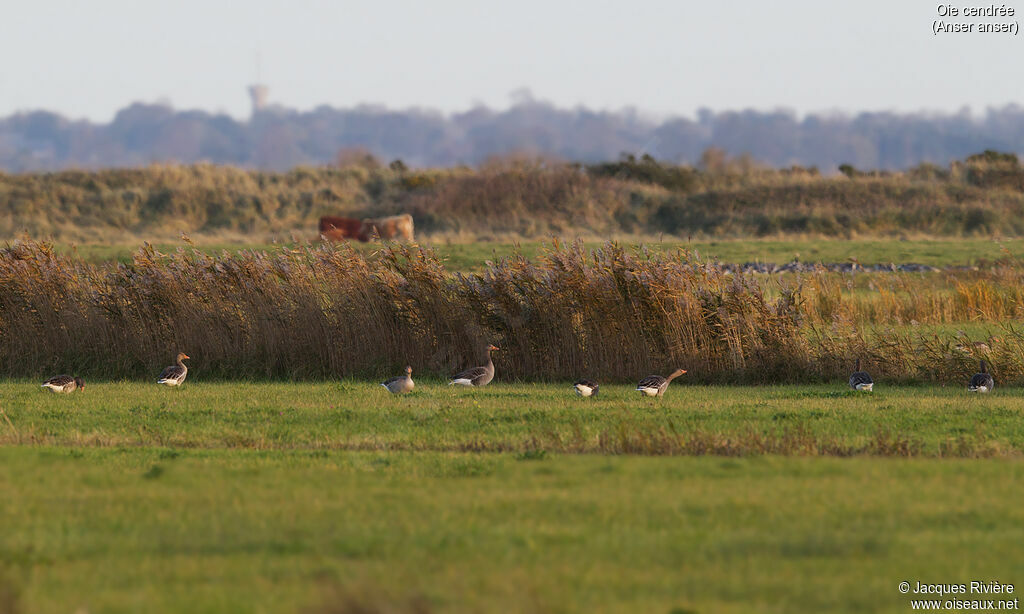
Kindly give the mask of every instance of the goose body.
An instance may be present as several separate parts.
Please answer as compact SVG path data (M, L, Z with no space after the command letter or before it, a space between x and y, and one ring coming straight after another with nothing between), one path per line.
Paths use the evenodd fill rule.
M586 397L597 396L599 391L599 385L596 381L588 379L579 379L573 386L576 394L582 397Z
M45 381L41 386L55 393L70 393L79 390L84 390L85 384L83 379L79 377L75 377L68 375L57 375Z
M499 350L499 348L493 345L488 345L486 349L487 355L487 364L483 366L471 368L454 375L448 385L479 386L485 386L492 381L495 373L494 365L491 356L491 351Z
M855 370L851 375L849 379L849 385L851 389L859 391L871 392L873 389L873 381L870 375L866 372L861 370L860 363L860 359L857 359L855 365Z
M686 373L687 371L683 369L676 369L670 376L666 377L658 375L653 375L643 378L638 384L636 390L645 396L662 396L672 380L681 375Z
M986 393L991 392L994 388L994 379L988 372L985 361L980 361L980 372L974 375L969 382L968 391L973 392Z
M412 391L415 385L411 377L412 371L411 366L406 366L406 375L390 378L380 384L393 394L400 394Z
M191 358L183 353L178 353L176 360L176 364L167 367L161 372L156 383L168 386L180 386L185 380L188 370L182 360Z

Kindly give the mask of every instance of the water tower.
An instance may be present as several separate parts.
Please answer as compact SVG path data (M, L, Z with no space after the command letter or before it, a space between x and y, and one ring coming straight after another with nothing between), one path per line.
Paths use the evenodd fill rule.
M266 108L269 91L267 86L260 84L256 84L249 86L248 90L251 98L252 106L252 112L255 116L257 112Z

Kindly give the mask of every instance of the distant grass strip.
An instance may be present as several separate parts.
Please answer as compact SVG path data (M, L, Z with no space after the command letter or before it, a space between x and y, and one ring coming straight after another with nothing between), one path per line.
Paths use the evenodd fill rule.
M178 391L141 383L90 383L86 391L65 397L40 392L35 382L7 381L0 407L0 444L38 446L212 448L263 450L325 450L550 453L619 455L716 456L784 455L789 456L1018 457L1024 450L1024 390L1003 388L988 396L969 396L964 387L902 387L880 384L872 395L846 391L845 386L711 387L674 384L662 400L641 398L627 386L603 385L598 399L580 399L565 385L494 384L482 390L452 389L437 381L420 380L414 393L396 398L374 383L208 383L195 379Z
M653 251L664 252L683 248L695 250L703 256L732 264L755 262L782 264L797 260L806 263L840 263L855 261L862 265L915 263L938 267L963 266L990 263L1005 257L1024 258L1024 239L956 238L911 239L905 240L860 238L856 239L810 238L802 239L753 239L676 241L623 239L623 245L631 246L643 244ZM535 258L551 245L548 241L428 241L421 242L433 248L449 271L474 272L484 269L486 261L509 257L518 249L526 257ZM140 244L108 245L85 244L81 245L59 244L57 249L62 252L74 252L85 261L93 263L114 262L129 263ZM226 251L233 253L247 249L275 249L275 245L260 242L236 243L210 242L196 236L198 250L213 255ZM154 244L158 251L168 253L188 245L182 242L174 243L158 242ZM380 250L380 244L361 244L352 242L352 246L365 253ZM604 244L599 241L585 241L587 249L596 249Z

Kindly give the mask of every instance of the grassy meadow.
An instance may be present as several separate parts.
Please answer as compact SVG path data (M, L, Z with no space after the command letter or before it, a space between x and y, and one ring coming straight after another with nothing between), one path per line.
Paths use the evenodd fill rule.
M982 578L1018 582L1024 570L1020 463L997 460L953 461L761 457L740 459L560 456L531 460L508 454L302 451L186 450L159 448L2 448L0 452L3 582L0 593L27 612L520 612L907 612L910 600L896 591L899 581Z
M581 612L904 612L909 600L895 590L899 580L919 578L1020 578L1022 514L1014 488L1021 477L1019 465L998 461L916 461L767 458L746 459L557 457L528 462L509 455L301 452L170 451L157 449L67 450L44 448L0 449L0 483L8 495L0 505L5 525L6 581L28 612L167 612Z
M137 382L91 382L85 391L65 397L41 393L36 382L12 380L5 384L0 421L0 443L11 445L60 446L215 448L266 450L318 450L548 453L742 456L756 454L828 456L1019 456L1024 450L1024 389L997 387L998 394L976 397L965 392L970 371L945 387L878 385L874 394L857 394L842 385L744 387L695 385L677 380L662 399L641 398L632 386L604 384L598 398L580 399L567 384L504 383L509 377L499 372L498 381L481 390L449 387L445 382L419 378L416 391L397 397L369 382L294 383L207 382L196 372L180 391Z
M1024 570L1020 450L1024 449L1024 392L1002 389L986 397L968 397L964 387L880 387L871 395L846 393L841 386L716 387L674 384L660 401L640 398L625 386L606 386L598 399L578 399L567 385L495 384L482 390L456 389L424 379L410 395L395 398L373 383L352 381L316 384L207 382L197 373L180 391L137 382L90 382L84 392L62 397L42 392L35 381L8 380L0 388L0 524L0 605L10 612L636 612L904 612L910 605L895 588L901 580L963 581L979 578L1018 582Z

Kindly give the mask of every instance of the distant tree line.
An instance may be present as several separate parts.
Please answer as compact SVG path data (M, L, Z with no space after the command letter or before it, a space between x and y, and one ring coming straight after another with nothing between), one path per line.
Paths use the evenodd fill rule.
M323 106L306 113L277 107L260 111L247 121L200 111L177 111L166 105L136 103L120 111L109 124L71 120L47 111L24 112L0 119L0 169L11 172L141 166L156 162L226 164L269 170L284 170L303 165L321 165L332 162L343 149L362 148L383 160L399 160L410 168L478 165L492 156L514 152L588 163L617 159L622 152L696 166L710 147L735 155L745 154L758 163L778 168L815 167L829 174L840 167L897 170L928 163L943 165L985 149L1024 153L1024 107L1016 105L989 109L978 118L965 111L955 114L860 113L856 115L814 114L801 118L791 111L700 111L695 119L676 117L656 122L635 111L598 112L583 108L563 109L528 98L501 112L481 107L450 115L420 109L394 110L373 106L339 109Z

